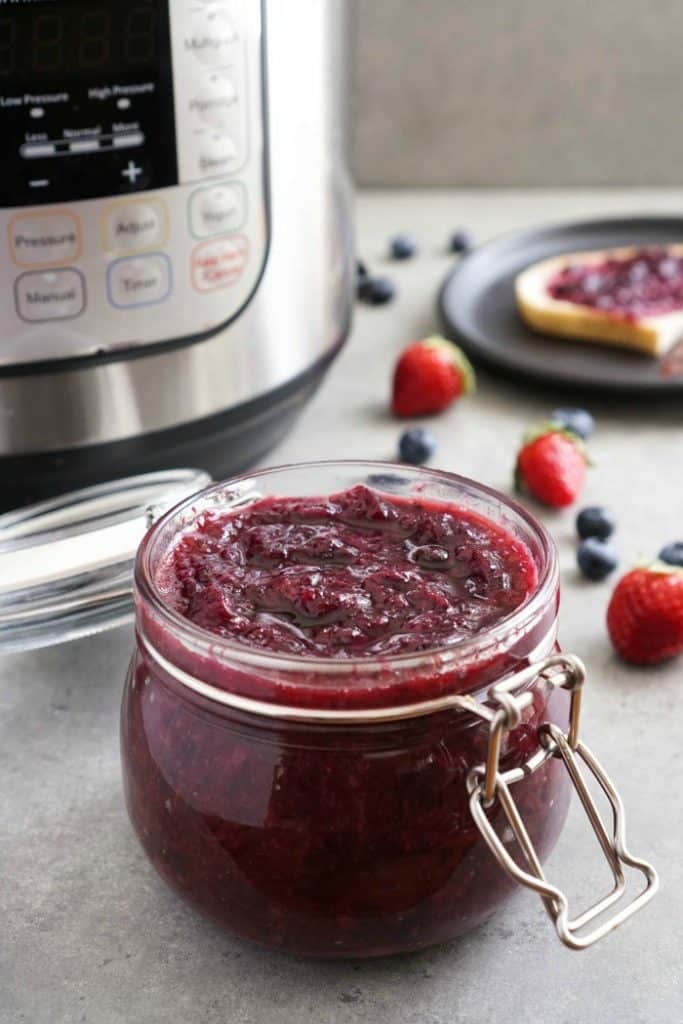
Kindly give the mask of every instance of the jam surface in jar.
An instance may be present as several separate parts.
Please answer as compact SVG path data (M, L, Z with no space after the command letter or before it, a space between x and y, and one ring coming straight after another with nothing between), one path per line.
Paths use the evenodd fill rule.
M138 645L127 679L122 709L122 755L127 806L138 837L159 874L192 905L242 937L291 952L330 957L372 956L421 948L460 934L489 917L515 887L491 857L469 813L467 773L486 758L487 724L462 709L399 721L331 725L262 717L224 705L182 685L167 666L182 659L170 621L157 621L138 594ZM152 584L163 604L206 639L265 656L271 666L236 665L207 644L202 656L183 654L182 669L227 691L280 698L283 678L290 704L336 707L371 708L394 700L424 700L440 693L482 686L527 663L557 615L557 587L534 627L516 630L513 643L492 661L490 654L443 672L432 652L481 640L523 606L539 585L538 559L517 535L472 509L419 497L407 500L358 486L325 498L267 497L231 511L205 509L173 538L156 563ZM541 858L548 854L559 834L568 807L568 786L559 761L552 759L515 787L514 797ZM548 719L566 724L567 695L537 680L519 726L506 736L501 770L523 765L539 748L538 727ZM499 804L489 812L501 831L506 825Z
M433 502L390 498L360 485L328 498L265 498L238 512L206 512L176 542L160 568L155 582L170 606L197 625L227 639L280 653L338 658L400 654L442 647L482 632L519 607L536 583L536 566L526 546L506 530L474 512Z

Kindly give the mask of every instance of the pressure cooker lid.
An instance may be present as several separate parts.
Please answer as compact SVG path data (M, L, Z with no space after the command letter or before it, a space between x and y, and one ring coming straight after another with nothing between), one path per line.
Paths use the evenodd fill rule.
M135 552L148 527L164 512L211 482L210 475L195 469L178 469L126 478L83 489L0 516L0 652L26 650L46 646L109 629L129 621L133 614L132 587Z

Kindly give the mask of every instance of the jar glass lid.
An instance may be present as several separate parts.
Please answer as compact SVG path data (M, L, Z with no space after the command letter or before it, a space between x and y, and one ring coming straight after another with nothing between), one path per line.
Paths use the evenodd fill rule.
M195 469L179 469L141 475L97 485L0 515L0 652L17 651L47 646L118 626L130 620L133 613L132 589L134 560L137 548L148 527L164 512L211 482L210 475Z

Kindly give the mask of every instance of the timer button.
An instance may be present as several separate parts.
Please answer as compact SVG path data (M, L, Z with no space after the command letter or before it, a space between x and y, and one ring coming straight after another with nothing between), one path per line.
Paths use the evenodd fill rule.
M85 307L85 282L81 272L71 268L55 270L23 273L15 282L15 302L18 315L24 320L30 322L71 319L80 315Z
M19 215L11 220L8 228L11 257L16 265L22 267L45 267L62 265L76 261L79 257L81 248L80 225L76 216L66 211L56 211L51 213Z
M230 61L234 45L239 39L232 19L228 11L219 8L203 12L192 20L190 34L184 38L184 49L204 64L213 67L225 66Z
M222 131L228 130L233 122L235 108L238 102L238 93L233 81L225 74L213 73L204 83L194 98L189 101L189 111L196 115L202 122Z
M189 203L190 226L195 237L202 238L217 235L236 230L242 226L245 220L246 208L245 189L241 183L231 182L199 189L192 194Z
M109 265L107 273L107 286L109 301L115 308L128 308L156 304L162 302L169 296L171 289L171 266L168 257L161 252L133 258L115 260Z
M199 170L202 176L209 177L226 173L234 167L237 161L238 153L236 144L230 135L220 133L213 133L201 141L199 151Z
M249 244L246 236L239 234L230 237L203 242L196 246L191 256L191 267L192 283L197 292L208 292L234 285L240 278L248 260Z
M144 201L116 203L110 206L105 212L103 219L104 249L108 251L132 251L160 247L165 243L167 230L166 208L161 200L149 199Z

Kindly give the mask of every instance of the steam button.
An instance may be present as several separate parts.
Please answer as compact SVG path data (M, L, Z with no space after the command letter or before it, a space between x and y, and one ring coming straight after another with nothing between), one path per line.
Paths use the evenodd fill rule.
M221 133L213 133L200 143L199 156L199 169L202 176L210 177L228 172L236 165L238 154L236 145L231 136Z

